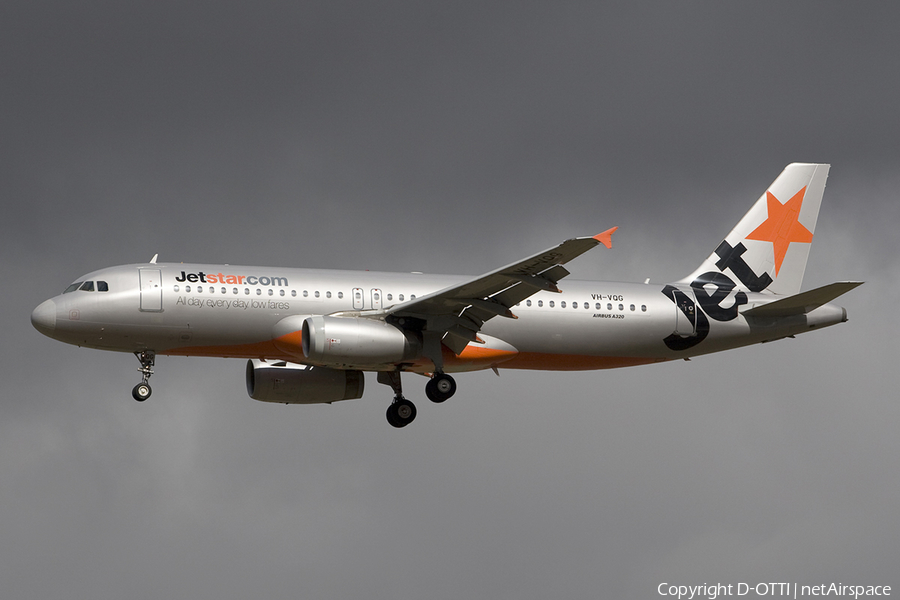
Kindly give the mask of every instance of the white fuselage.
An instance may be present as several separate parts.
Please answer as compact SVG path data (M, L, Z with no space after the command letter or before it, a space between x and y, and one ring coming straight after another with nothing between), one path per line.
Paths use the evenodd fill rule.
M35 310L35 326L45 334L68 343L100 349L130 352L151 350L158 354L278 359L307 364L298 344L276 341L298 331L301 319L312 315L353 314L382 310L465 281L462 276L172 263L126 265L99 270L79 278L79 282L104 282L107 291L72 290L45 302ZM739 314L726 322L700 316L691 322L662 285L565 280L560 294L543 290L511 308L517 319L498 317L484 323L483 336L513 350L493 360L466 360L464 355L449 360L444 369L449 372L495 367L528 369L571 370L610 368L683 358L781 338L846 320L844 310L827 304L806 315L773 319L748 319ZM402 370L430 372L434 365L427 360L404 363ZM751 294L746 309L772 300L772 295ZM685 340L676 350L664 340ZM678 288L693 299L689 288ZM721 304L724 308L734 301L726 299ZM702 322L710 323L704 332Z

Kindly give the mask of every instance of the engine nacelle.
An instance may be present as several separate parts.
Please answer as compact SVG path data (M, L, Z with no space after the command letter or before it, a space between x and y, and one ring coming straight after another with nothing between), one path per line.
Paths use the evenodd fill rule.
M315 363L334 366L344 366L367 367L397 363L416 358L421 352L421 344L415 334L404 331L383 321L361 318L318 316L312 316L304 320L302 330L302 348L305 357Z
M361 398L364 391L364 374L357 370L342 370L323 367L312 367L281 362L271 363L254 359L248 361L246 371L246 383L249 396L259 401L294 404L331 403L337 401Z

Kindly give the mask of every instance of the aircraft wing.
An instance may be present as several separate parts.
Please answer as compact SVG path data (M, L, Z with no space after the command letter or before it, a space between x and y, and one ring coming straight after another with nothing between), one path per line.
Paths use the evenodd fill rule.
M595 236L569 239L554 247L504 267L455 285L390 308L384 312L391 321L403 324L404 319L416 319L424 323L423 331L433 336L440 335L440 341L457 354L461 353L468 343L476 340L476 335L485 321L497 316L517 318L509 308L540 291L560 292L557 282L570 273L562 265L600 244L611 249L611 237L616 227Z

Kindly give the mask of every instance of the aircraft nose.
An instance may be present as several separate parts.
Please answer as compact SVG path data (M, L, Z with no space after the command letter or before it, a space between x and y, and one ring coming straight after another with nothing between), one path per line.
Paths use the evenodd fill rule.
M34 327L40 332L49 336L54 332L56 325L57 308L54 301L51 299L45 301L36 307L32 313L31 320Z

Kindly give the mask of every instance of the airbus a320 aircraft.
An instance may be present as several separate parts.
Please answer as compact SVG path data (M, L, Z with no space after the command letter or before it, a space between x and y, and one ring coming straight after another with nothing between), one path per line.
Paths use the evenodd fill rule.
M846 309L829 303L862 282L840 282L799 293L830 165L793 163L787 167L706 260L688 277L663 285L568 280L561 290L558 283L570 273L563 265L600 244L610 248L614 228L592 237L575 238L479 277L155 262L106 268L83 276L33 311L32 323L43 335L78 346L136 354L143 379L133 388L133 398L144 402L151 394L149 383L157 354L246 358L247 393L256 400L291 404L326 403L362 397L365 371L376 373L377 382L391 386L394 396L386 417L393 427L404 427L416 418L416 406L402 395L401 372L428 376L424 391L432 402L444 402L458 389L450 373L489 369L582 370L613 368L671 361L787 337L847 321Z

